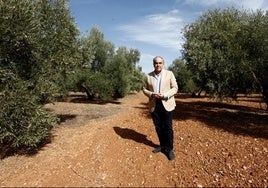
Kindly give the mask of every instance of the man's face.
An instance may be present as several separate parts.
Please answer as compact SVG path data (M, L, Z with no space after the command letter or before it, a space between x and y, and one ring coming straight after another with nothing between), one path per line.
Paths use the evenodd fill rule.
M158 58L157 57L153 63L156 74L158 74L162 71L164 63L163 60L164 59Z

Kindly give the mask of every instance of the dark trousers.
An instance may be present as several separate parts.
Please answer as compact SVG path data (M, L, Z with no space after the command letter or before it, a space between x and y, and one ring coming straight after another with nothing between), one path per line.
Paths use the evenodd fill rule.
M160 144L160 146L164 148L168 151L173 150L173 137L172 118L172 112L166 111L162 103L162 101L157 99L155 109L151 114L155 128Z

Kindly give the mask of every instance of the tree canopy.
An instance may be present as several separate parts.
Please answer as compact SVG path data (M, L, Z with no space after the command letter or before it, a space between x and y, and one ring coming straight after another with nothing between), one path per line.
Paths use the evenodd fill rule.
M184 30L184 34L185 42L183 48L183 59L185 59L187 67L193 74L193 78L197 86L201 89L220 98L229 97L236 98L238 93L262 92L263 98L267 100L267 79L265 79L268 67L267 58L267 46L268 36L267 13L260 11L255 12L241 11L231 8L221 10L220 9L210 10L205 13L194 23L187 25Z

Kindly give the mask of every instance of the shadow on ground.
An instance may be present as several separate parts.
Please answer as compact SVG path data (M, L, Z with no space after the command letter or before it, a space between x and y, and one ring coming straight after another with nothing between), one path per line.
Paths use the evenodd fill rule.
M105 100L101 100L97 98L90 100L88 99L86 94L84 93L78 93L72 94L72 93L68 95L67 102L76 103L80 103L93 104L97 104L104 105L108 103L115 104L120 104L122 103L116 100L117 99Z
M114 127L113 128L116 134L120 136L121 138L125 139L129 139L137 142L140 143L147 145L154 148L155 147L159 146L155 144L151 141L147 139L147 136L136 131L128 128Z
M176 100L177 107L173 113L173 119L181 121L186 120L194 120L202 122L211 127L224 130L235 134L252 136L253 137L268 138L268 113L263 110L250 107L235 105L224 103L208 101L190 101L180 100L178 97Z
M55 136L50 133L49 134L45 139L43 139L41 143L40 143L35 147L19 146L21 147L15 148L14 148L7 144L8 145L1 145L0 152L0 159L4 159L4 158L16 155L33 156L35 155L45 147L46 145L51 143L54 137Z

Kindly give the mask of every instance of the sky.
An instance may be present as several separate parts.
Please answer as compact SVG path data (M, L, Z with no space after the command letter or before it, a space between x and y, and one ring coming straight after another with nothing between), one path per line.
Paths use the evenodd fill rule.
M71 14L75 21L77 27L83 35L88 35L91 29L95 27L99 29L104 35L104 39L114 44L116 48L124 46L130 49L138 49L141 53L139 65L144 73L150 73L153 69L152 59L156 56L162 56L165 61L165 68L171 65L174 60L181 57L181 53L183 41L183 28L187 25L196 22L203 13L211 9L215 9L232 7L243 10L255 11L259 9L264 11L268 11L268 0L69 0L69 6Z

